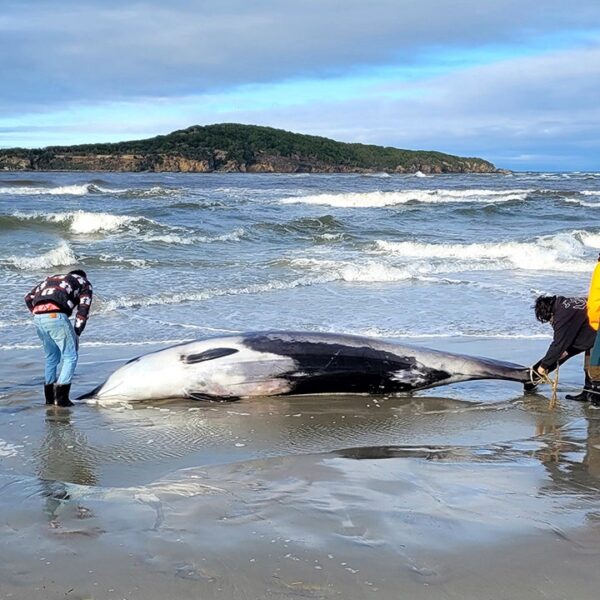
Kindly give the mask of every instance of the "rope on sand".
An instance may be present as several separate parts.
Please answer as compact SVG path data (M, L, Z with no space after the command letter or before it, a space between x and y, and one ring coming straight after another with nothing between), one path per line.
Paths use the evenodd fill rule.
M549 410L554 410L558 404L558 398L557 394L559 379L559 366L557 365L555 378L551 378L548 373L541 375L538 371L534 372L532 368L530 371L530 377L531 383L536 385L540 383L546 383L550 385L552 390L551 398L549 404ZM537 383L534 379L534 373L537 380Z

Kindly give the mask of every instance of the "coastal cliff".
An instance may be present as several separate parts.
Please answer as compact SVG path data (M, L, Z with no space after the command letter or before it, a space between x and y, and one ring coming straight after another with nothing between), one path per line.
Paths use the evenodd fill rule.
M342 143L326 138L293 133L282 130L259 126L232 124L195 126L166 135L142 140L115 143L49 147L41 149L9 149L0 151L0 169L22 171L64 171L179 172L223 172L286 173L309 172L319 173L340 172L354 173L383 171L397 173L493 173L498 171L492 163L478 158L465 158L432 151L414 151L371 145Z

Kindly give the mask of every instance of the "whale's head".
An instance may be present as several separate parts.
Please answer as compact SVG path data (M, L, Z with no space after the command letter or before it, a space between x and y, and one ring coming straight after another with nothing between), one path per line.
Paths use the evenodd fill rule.
M94 399L103 404L145 400L172 398L215 399L230 400L245 396L270 395L289 392L290 383L281 375L294 368L294 362L289 357L253 350L246 345L242 339L233 337L198 341L182 344L147 354L131 360L115 371L104 383L80 398L85 399Z

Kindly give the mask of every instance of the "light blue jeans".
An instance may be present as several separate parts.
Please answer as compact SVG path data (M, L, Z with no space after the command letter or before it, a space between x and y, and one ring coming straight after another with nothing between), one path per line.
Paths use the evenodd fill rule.
M70 384L74 374L78 358L78 340L71 323L67 316L61 313L34 315L34 322L36 326L38 335L43 344L45 355L45 384L51 384L55 383L62 384ZM60 374L57 381L57 370L62 357L62 366Z

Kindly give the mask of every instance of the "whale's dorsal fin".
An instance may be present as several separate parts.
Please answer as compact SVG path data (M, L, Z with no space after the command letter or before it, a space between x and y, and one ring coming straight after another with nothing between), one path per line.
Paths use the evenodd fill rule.
M194 364L227 356L238 352L238 349L228 348L214 348L201 353L185 355L181 355L181 361L187 364Z

